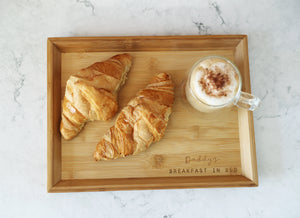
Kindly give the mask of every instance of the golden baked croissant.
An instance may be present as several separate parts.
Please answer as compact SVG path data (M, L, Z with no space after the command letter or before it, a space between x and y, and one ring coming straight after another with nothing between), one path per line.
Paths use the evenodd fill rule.
M128 54L121 54L112 57L104 62L97 62L86 68L79 71L78 73L71 75L67 82L65 94L62 106L62 118L60 126L60 130L63 137L67 140L69 140L76 136L81 130L85 123L89 121L99 120L103 120L105 121L111 119L118 110L117 95L120 88L125 82L127 73L130 69L132 61L132 57Z
M172 111L172 105L174 101L174 84L169 75L165 73L160 73L152 78L152 79L145 89L139 91L135 97L122 110L118 116L114 126L110 128L97 145L94 155L95 160L101 160L114 159L141 152L147 149L153 141L154 142L159 141L163 136L168 122L169 116Z

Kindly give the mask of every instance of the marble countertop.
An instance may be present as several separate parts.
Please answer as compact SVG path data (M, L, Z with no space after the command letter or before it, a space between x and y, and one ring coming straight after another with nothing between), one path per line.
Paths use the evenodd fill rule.
M139 0L117 1L75 0L69 1L18 0L0 2L0 103L0 145L0 217L158 217L162 218L197 217L300 217L300 164L299 160L300 154L300 84L300 28L300 4L299 0L282 1L278 0L254 1L209 1L182 1L176 0L156 1ZM263 99L263 104L254 114L259 180L259 188L226 188L167 190L132 191L47 194L46 189L46 131L47 119L46 100L47 92L46 69L46 45L47 37L74 36L179 35L227 34L247 34L249 38L249 56L251 76L252 92Z

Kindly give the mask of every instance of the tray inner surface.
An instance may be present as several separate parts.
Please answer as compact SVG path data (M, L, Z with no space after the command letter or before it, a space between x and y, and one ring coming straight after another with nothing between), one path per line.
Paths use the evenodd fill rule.
M70 141L61 140L61 180L81 179L126 178L156 177L203 176L241 175L241 163L238 110L233 108L220 112L208 114L197 112L189 106L181 96L180 87L187 74L187 70L200 58L209 55L221 55L234 61L234 50L193 51L163 51L129 52L133 57L133 66L128 75L128 79L119 94L119 110L126 105L131 98L135 96L138 90L146 86L154 74L164 72L171 74L176 86L176 98L165 135L162 140L152 145L148 150L137 155L110 161L95 162L92 157L96 145L107 129L114 124L116 116L109 122L98 121L87 123L83 130L77 137ZM61 53L61 100L64 95L66 81L71 74L95 62L105 60L119 52L81 52L79 53Z

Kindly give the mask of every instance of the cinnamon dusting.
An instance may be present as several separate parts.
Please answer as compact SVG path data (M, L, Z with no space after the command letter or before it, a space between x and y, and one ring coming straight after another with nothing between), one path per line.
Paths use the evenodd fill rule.
M230 85L230 81L231 82L229 77L228 74L223 73L221 69L217 67L215 67L215 70L212 70L207 68L203 69L204 71L204 73L202 77L199 82L202 88L202 92L203 90L208 96L219 97L227 96L227 92L223 90L222 89L228 85ZM213 92L213 90L215 90L218 92Z

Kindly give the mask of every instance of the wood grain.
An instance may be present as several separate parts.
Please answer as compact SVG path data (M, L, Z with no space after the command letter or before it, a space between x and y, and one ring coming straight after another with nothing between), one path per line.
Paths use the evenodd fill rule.
M217 49L222 50L231 49L237 46L244 36L242 35L220 35L218 36L200 36L202 40L199 40L199 36L138 36L116 37L103 37L99 40L100 37L80 37L58 38L50 38L60 50L62 52L118 52L141 51L197 51L201 50L202 51L213 50ZM218 40L211 40L216 39Z
M256 157L256 152L255 139L253 117L253 112L247 111L248 110L238 109L239 123L239 128L241 152L241 160L242 174L253 181L258 186L257 164ZM247 37L246 35L237 46L235 50L235 62L240 71L243 76L243 81L242 90L251 94L250 77L249 65L248 52L248 46Z
M48 143L47 152L47 187L49 191L55 184L61 180L61 137L59 131L59 127L61 107L61 101L59 97L61 89L60 85L61 81L60 77L61 73L61 53L57 47L52 44L51 40L48 40L47 45L47 63L48 61L47 70L47 145Z
M59 192L72 192L95 191L105 191L128 190L155 189L173 189L194 188L203 187L207 188L234 187L251 187L256 186L252 181L245 177L241 176L207 176L203 177L176 177L170 178L166 177L150 178L139 178L113 179L102 179L74 180L62 180L50 191L54 193Z
M252 113L246 112L233 108L210 114L200 113L191 108L183 97L181 90L187 71L198 59L208 55L218 55L226 57L231 60L239 67L242 74L245 91L250 87L250 80L248 60L247 41L246 36L240 35L232 36L177 36L155 37L103 37L53 38L49 39L58 52L54 53L56 64L51 60L48 46L48 192L77 191L170 188L249 186L257 185L257 176ZM172 114L165 135L161 141L154 144L146 151L137 155L110 161L95 162L92 157L96 144L108 128L113 125L116 117L108 122L97 121L88 123L77 137L70 141L63 140L58 133L57 117L60 116L60 103L64 95L66 81L71 74L95 62L104 60L116 54L126 52L133 56L133 69L129 72L127 82L120 92L119 100L120 110L134 96L138 90L145 87L153 75L160 72L166 72L171 74L176 84L176 97ZM60 101L54 106L54 100ZM58 84L59 79L59 88L53 84ZM55 76L60 77L54 81Z

